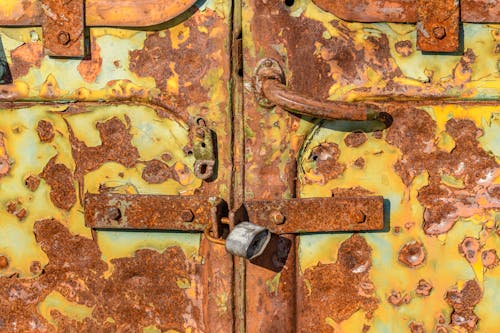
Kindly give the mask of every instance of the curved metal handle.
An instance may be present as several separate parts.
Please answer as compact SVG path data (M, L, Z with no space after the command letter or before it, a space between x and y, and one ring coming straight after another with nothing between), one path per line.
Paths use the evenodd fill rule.
M383 122L387 127L393 119L389 114L382 112L379 106L371 103L359 102L328 101L315 99L293 91L286 87L284 83L284 74L279 64L276 60L267 58L260 61L255 72L254 82L255 92L260 106L268 108L279 106L292 113L329 120L354 120L358 121L371 120L377 120Z

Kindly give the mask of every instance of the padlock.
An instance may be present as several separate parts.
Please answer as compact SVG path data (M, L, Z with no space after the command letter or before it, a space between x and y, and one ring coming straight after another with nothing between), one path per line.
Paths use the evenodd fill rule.
M226 250L233 255L248 259L252 259L257 257L263 253L271 238L271 234L269 230L264 227L256 225L250 222L241 222L235 226L233 230L229 234L226 240Z

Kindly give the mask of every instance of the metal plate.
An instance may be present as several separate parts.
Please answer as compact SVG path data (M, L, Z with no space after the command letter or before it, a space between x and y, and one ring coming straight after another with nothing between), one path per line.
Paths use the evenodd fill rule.
M346 231L367 231L382 230L384 226L384 210L382 197L346 197L344 198L312 198L281 200L257 201L252 200L245 202L250 222L265 227L277 234L290 233L304 233Z
M199 197L191 196L187 197L177 196L112 194L86 194L84 203L85 219L87 227L103 229L140 229L186 231L195 231L202 232L211 221L211 209L215 204L218 198Z

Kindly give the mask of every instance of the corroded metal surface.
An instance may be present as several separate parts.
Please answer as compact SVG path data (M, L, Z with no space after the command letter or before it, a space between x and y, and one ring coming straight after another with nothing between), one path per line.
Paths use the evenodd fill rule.
M87 26L102 26L145 27L160 24L178 16L187 10L195 4L196 0L121 0L118 5L115 0L85 0L85 22ZM6 5L0 8L0 26L33 26L42 25L44 11L46 10L39 0L8 0ZM67 5L69 1L65 1L61 3Z
M417 5L418 8L417 13L418 20L417 27L417 46L419 50L433 52L453 52L458 51L459 45L459 21L460 9L459 2L454 0L418 0Z
M317 198L261 201L255 200L249 200L244 203L247 210L249 219L253 223L267 228L275 233L281 234L286 233L310 233L319 232L380 230L384 229L384 210L382 197L347 197L343 198Z
M348 21L367 22L399 22L401 23L418 21L418 7L415 0L353 0L349 1L337 0L313 0L319 7L334 14L340 18ZM462 22L498 22L500 18L499 0L463 0L459 2L462 8L461 15Z
M274 331L399 332L488 332L497 330L498 325L493 309L500 279L497 263L499 202L495 192L499 185L498 146L498 100L500 93L498 24L472 25L464 24L464 55L423 54L416 47L417 25L387 23L365 24L344 21L308 1L293 2L248 0L243 5L245 77L245 195L247 200L265 200L290 197L307 198L381 195L389 201L389 228L385 233L299 235L287 258L287 264L282 271L271 273L252 263L247 266L247 311L252 316L246 320L248 332ZM287 86L290 90L322 100L373 103L392 116L393 123L386 128L372 122L320 121L294 115L277 106L270 108L259 104L252 86L256 69L263 58L276 58L283 67ZM351 264L368 254L369 279L342 276L339 258L351 258ZM327 1L331 4L351 6L358 2ZM370 6L356 12L370 18ZM410 1L415 16L413 22L417 21L415 1ZM390 1L389 9L402 2ZM352 238L357 239L355 248L351 247Z
M85 194L84 209L86 226L93 228L116 229L141 229L187 231L203 231L211 221L211 209L217 202L216 198L189 196L184 197L180 196L145 195L144 194L132 195L108 193L109 194Z
M71 57L84 57L84 27L85 21L84 4L84 0L40 0L39 6L42 10L42 30L45 50L46 54L51 55Z
M464 1L444 0L440 1L428 0L420 0L416 1L408 0L376 0L368 1L362 0L348 1L326 0L312 0L318 6L344 20L360 22L395 22L400 23L415 22L417 29L417 43L420 50L432 52L454 52L459 50L459 21L466 22L500 22L500 1L468 0Z
M208 3L185 13L179 20L150 31L107 28L90 28L91 54L85 59L50 58L44 54L42 40L45 36L40 28L0 28L0 34L13 78L12 84L2 85L0 91L0 280L0 331L77 332L119 331L136 332L230 332L232 328L232 260L221 245L209 243L201 233L93 231L85 226L83 201L86 193L104 195L112 193L125 195L216 196L229 200L231 188L230 71L230 3ZM112 24L114 19L150 24L161 23L176 4L182 4L184 12L194 2L122 1L119 13L114 1L95 9L105 13L100 19ZM217 136L217 177L210 182L205 182L194 175L195 157L187 152L192 145L191 137L198 118L203 118ZM10 1L2 1L0 15L21 21L30 15L30 2ZM185 57L186 53L196 54L198 61ZM140 3L141 11L129 14ZM87 14L93 10L87 1Z

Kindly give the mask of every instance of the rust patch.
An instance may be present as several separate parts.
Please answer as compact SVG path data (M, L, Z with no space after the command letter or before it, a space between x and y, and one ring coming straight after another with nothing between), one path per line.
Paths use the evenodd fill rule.
M171 35L162 36L159 32L149 33L145 41L143 49L130 51L130 70L141 77L153 77L158 88L169 93L163 95L162 99L168 99L168 103L174 105L175 108L184 109L190 105L207 101L208 90L202 85L202 79L209 70L220 66L220 62L212 60L220 52L220 44L212 41L217 37L210 37L222 27L221 22L217 17L217 13L207 8L202 16L197 16L185 21L184 25L189 31L189 35L177 45L173 45ZM168 87L167 80L175 76L179 80L178 88ZM182 39L184 35L176 36Z
M340 245L338 252L338 259L336 263L328 264L322 264L306 269L303 275L304 283L302 293L302 298L298 300L302 304L301 313L308 314L300 317L300 332L309 332L317 330L325 331L330 327L325 325L325 318L329 317L338 323L349 318L360 309L364 310L367 318L371 318L379 302L374 294L375 288L369 277L369 272L371 265L371 249L364 238L358 234L354 234Z
M422 323L418 322L411 321L409 325L408 327L409 327L411 333L425 333L424 326Z
M356 159L353 164L356 168L363 169L365 166L365 159L361 157L360 157Z
M12 201L10 201L7 205L6 209L8 213L9 213L17 217L19 221L22 221L27 215L27 211L25 208L21 207L19 207L20 202Z
M398 54L404 57L407 57L411 55L414 51L412 42L410 40L406 40L404 41L399 41L395 43L395 49Z
M411 300L410 296L405 292L395 291L393 290L389 296L388 295L387 301L394 306L398 307L405 304L409 304Z
M466 237L458 247L459 253L466 258L467 261L472 264L476 262L478 260L479 254L481 247L479 240L472 237Z
M453 326L458 326L464 329L468 332L474 332L478 319L476 315L473 311L474 307L478 304L482 297L482 293L481 288L475 280L469 280L464 285L463 289L459 291L456 286L453 287L446 292L445 299L448 304L452 306L453 310L451 315L450 322Z
M348 197L369 196L374 194L374 193L362 187L356 186L358 187L344 188L335 188L331 190L332 196L335 197Z
M158 184L162 183L171 178L178 180L177 173L165 164L158 160L153 160L146 162L146 165L142 173L142 178L146 181L151 184Z
M0 178L6 175L10 170L10 163L9 158L6 151L4 140L4 136L2 132L0 132Z
M483 251L481 254L481 259L484 266L488 269L493 269L498 266L499 262L499 259L497 253L495 249L490 249Z
M100 48L94 37L91 43L91 54L89 59L85 59L81 61L77 67L77 69L84 81L88 83L92 83L96 81L97 77L101 71L102 67L102 62L103 60L100 54Z
M340 151L338 145L335 143L329 142L325 142L316 147L313 148L309 157L309 160L314 162L315 166L313 172L321 177L322 181L319 183L323 184L327 182L328 180L337 178L343 173L346 167L341 163L337 161L340 155Z
M38 187L40 183L40 179L38 176L30 175L25 179L25 185L30 191L34 192Z
M112 275L106 280L103 275L108 266L101 258L101 254L95 241L76 235L72 235L64 225L52 219L35 222L34 230L36 239L49 258L49 262L43 269L38 262L32 263L32 271L41 275L31 279L19 279L15 277L0 277L0 306L3 310L0 314L0 330L4 331L39 332L54 331L54 327L38 313L37 306L51 291L56 291L63 295L68 301L94 308L91 318L86 318L81 322L68 318L54 310L50 312L56 322L58 331L79 332L119 331L138 332L147 326L154 325L163 331L173 330L184 331L187 326L194 326L192 330L203 331L203 324L196 326L201 320L202 313L199 305L192 302L185 290L178 287L177 280L190 281L190 277L198 271L199 267L192 261L188 259L179 247L172 247L161 253L151 250L138 250L134 257L111 260L114 267Z
M436 123L427 112L419 109L400 108L391 112L394 122L387 132L386 138L387 142L399 148L404 156L395 165L395 169L405 185L409 186L415 177L423 172L429 172L429 184L418 191L418 200L425 207L423 229L427 235L438 235L448 232L460 217L468 217L482 212L486 209L499 209L498 199L494 195L496 186L492 182L492 176L498 167L494 157L483 150L478 142L478 138L481 133L472 121L461 119L450 119L446 124L446 133L452 137L456 147L449 152L441 150L436 146L435 139ZM455 188L441 183L442 175L449 175L464 182L462 188Z
M35 275L36 275L42 272L42 267L40 262L38 261L32 261L31 265L30 266L30 272Z
M360 146L367 141L367 137L365 133L363 132L352 132L347 135L344 139L346 146L355 148Z
M416 294L420 296L429 296L433 288L431 284L427 281L423 279L420 279L416 288Z
M4 269L8 267L9 265L9 261L7 257L2 255L0 257L0 269Z
M102 144L94 147L88 147L84 142L79 140L75 135L69 123L65 119L68 129L70 142L72 149L72 155L76 165L75 172L75 176L79 184L81 198L83 193L83 179L86 174L97 169L103 164L107 162L117 162L129 168L135 165L139 156L138 149L131 144L132 136L129 132L131 126L129 117L125 115L126 124L125 125L117 116L103 122L97 122L96 127L99 133Z
M401 263L408 267L413 268L420 266L424 262L426 255L424 248L422 243L416 241L412 241L407 243L403 246L399 252L398 259Z
M40 120L38 123L37 128L37 132L41 142L51 142L53 139L55 135L54 128L51 122L44 120Z
M63 164L56 163L56 156L51 158L40 175L41 178L44 179L51 188L50 195L51 200L55 206L62 209L69 210L76 202L76 193L74 185L74 179L71 170Z
M42 60L44 56L43 47L40 42L33 42L31 43L26 43L18 47L11 52L12 61L11 72L14 80L21 77L26 75L32 67L40 68Z

